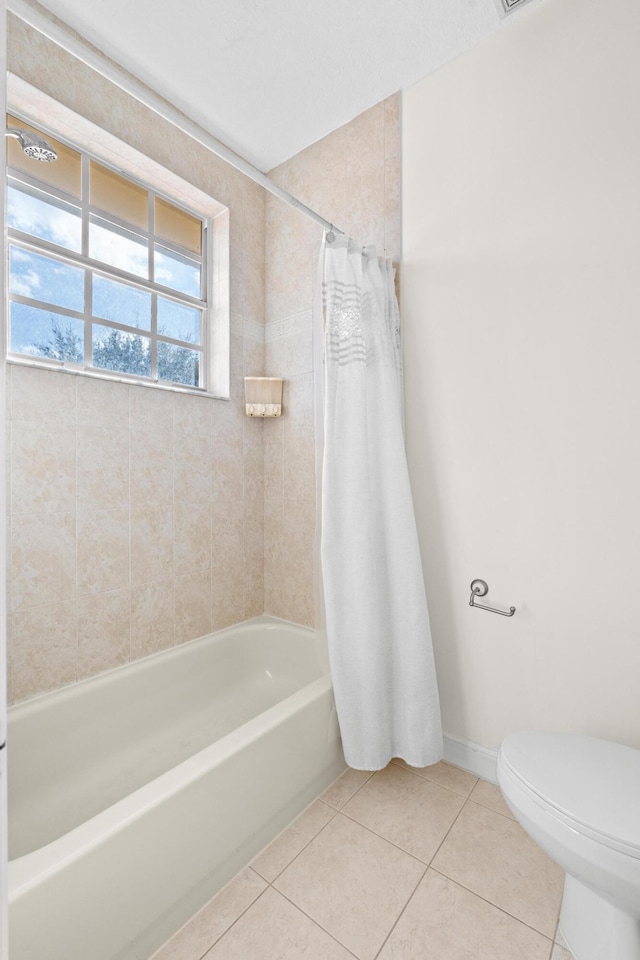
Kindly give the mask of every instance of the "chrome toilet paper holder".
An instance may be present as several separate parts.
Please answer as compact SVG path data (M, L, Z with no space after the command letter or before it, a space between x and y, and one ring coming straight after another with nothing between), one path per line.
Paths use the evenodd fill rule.
M471 594L469 602L470 606L504 616L509 617L513 616L516 610L515 606L511 606L508 612L484 605L475 602L477 597L483 597L487 595L489 588L485 580L476 579L471 582Z

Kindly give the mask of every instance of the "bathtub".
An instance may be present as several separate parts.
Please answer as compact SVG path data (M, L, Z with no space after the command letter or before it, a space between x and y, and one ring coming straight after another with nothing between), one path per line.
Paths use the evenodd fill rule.
M9 709L9 927L11 960L144 960L302 810L345 768L322 641L314 631L262 616Z

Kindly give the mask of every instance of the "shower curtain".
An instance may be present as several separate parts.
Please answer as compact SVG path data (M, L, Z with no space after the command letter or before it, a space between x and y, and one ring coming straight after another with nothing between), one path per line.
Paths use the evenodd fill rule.
M337 709L346 761L352 768L378 771L396 756L417 767L427 766L442 758L441 720L424 584L404 445L400 321L392 265L343 235L330 234L323 247L322 318L324 365L324 442L322 473L320 549L328 646Z

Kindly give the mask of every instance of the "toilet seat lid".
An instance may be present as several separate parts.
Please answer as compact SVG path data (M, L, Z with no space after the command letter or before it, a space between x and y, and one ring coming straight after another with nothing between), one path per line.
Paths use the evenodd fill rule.
M514 734L506 738L501 747L501 757L513 774L533 793L556 811L577 830L608 846L640 859L640 750L583 735L527 732Z

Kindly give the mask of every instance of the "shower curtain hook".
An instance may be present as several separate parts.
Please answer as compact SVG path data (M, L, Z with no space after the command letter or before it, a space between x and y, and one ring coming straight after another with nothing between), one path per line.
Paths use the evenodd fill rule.
M333 226L333 224L330 224L330 228L326 235L326 240L328 243L332 243L335 241L336 237Z

